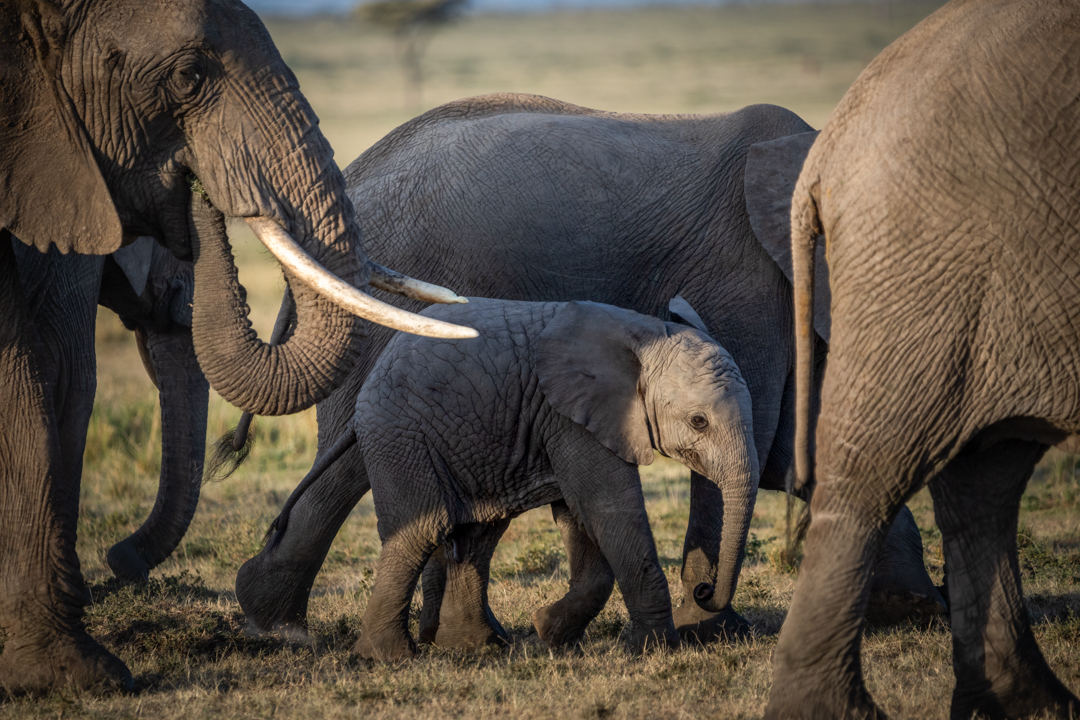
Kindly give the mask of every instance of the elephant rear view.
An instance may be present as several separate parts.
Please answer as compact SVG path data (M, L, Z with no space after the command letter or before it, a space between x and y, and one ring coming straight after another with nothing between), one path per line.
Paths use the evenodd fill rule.
M806 550L795 594L774 655L774 680L766 718L877 717L879 712L861 678L860 635L874 553L896 508L926 484L930 489L948 571L954 673L951 718L1078 717L1080 700L1059 681L1040 651L1023 597L1016 539L1023 491L1045 449L1080 430L1080 9L1075 1L951 1L885 50L852 85L808 155L791 204L792 246L799 363L797 468L800 484L815 483ZM814 245L824 233L831 285L831 338L816 431L816 458L810 456Z
M680 461L715 481L725 501L724 561L736 565L742 554L759 480L749 392L737 366L722 346L696 329L607 305L586 302L536 303L476 299L468 305L431 308L423 314L477 328L481 337L465 341L439 341L401 335L391 341L356 397L354 416L347 430L288 501L276 529L284 533L290 509L323 469L355 442L362 455L366 478L372 488L383 550L357 651L364 656L388 661L413 654L407 627L412 592L429 555L444 542L450 563L463 563L469 540L527 510L561 500L591 542L599 548L618 581L633 623L632 645L640 649L655 643L678 645L667 580L659 564L645 510L637 465L652 463L655 451ZM479 580L486 586L486 565Z

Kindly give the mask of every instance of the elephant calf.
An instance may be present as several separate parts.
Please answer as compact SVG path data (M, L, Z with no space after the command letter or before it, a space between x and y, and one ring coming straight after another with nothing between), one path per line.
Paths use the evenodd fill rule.
M290 510L309 485L348 448L358 443L373 494L383 546L376 582L355 651L368 659L395 660L416 652L407 625L411 597L427 558L442 543L451 565L485 554L468 551L471 539L497 536L509 519L531 508L560 501L591 543L603 554L622 590L633 625L631 643L637 650L654 643L678 646L667 580L660 566L645 511L637 465L651 463L655 452L677 459L718 484L724 496L725 540L731 532L730 552L741 555L758 485L759 469L752 428L750 396L737 365L724 348L696 329L607 305L588 302L536 303L477 299L465 306L430 307L424 315L467 324L480 332L478 339L451 342L401 334L390 342L358 394L353 419L289 499L279 519L274 543L285 531ZM486 562L481 562L479 582L486 585Z

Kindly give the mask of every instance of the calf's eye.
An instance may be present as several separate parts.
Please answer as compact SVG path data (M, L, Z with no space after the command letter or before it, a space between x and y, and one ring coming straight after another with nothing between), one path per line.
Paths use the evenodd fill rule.
M698 431L702 431L706 429L709 424L708 418L701 414L694 414L689 419L689 423L691 427Z

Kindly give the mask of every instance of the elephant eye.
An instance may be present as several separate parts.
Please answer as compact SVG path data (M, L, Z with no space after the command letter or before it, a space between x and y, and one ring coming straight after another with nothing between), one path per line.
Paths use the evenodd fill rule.
M700 413L692 415L689 419L689 423L692 428L700 432L705 430L710 425L707 417Z
M189 56L177 63L170 74L169 84L172 91L178 99L185 99L194 94L200 87L206 75L205 66L201 58L193 56Z

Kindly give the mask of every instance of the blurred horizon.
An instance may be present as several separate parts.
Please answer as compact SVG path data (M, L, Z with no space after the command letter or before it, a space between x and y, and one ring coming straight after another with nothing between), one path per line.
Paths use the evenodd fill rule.
M752 5L817 4L832 4L827 0L469 0L465 9L466 14L499 13L538 13L593 9L616 9L671 6L692 6L707 7ZM264 17L303 17L319 15L344 15L369 0L244 0L248 6ZM855 0L861 2L889 3L894 0Z

